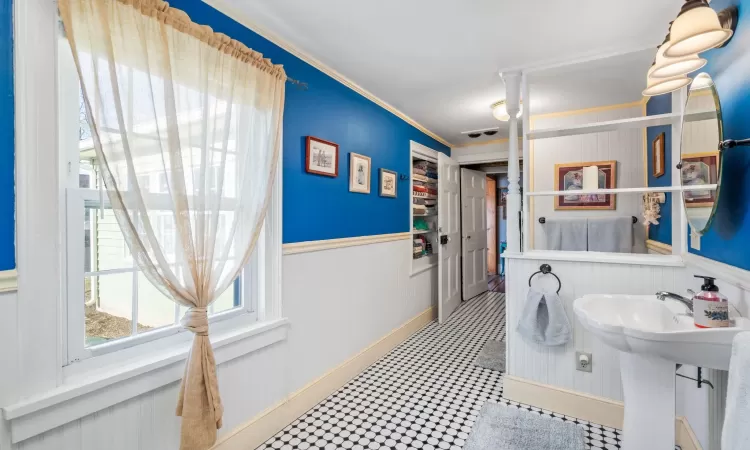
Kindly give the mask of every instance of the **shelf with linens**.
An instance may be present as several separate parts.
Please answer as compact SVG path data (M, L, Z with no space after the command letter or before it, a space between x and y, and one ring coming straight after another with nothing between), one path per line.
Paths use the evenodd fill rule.
M438 234L438 174L436 158L423 155L413 155L411 169L411 219L413 252L412 257L412 273L425 270L436 265L439 241Z

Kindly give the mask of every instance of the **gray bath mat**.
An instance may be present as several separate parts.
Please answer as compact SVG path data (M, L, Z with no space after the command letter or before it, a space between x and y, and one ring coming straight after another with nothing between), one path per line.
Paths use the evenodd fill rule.
M575 424L541 416L535 413L496 403L486 402L483 407L463 449L471 450L585 450L584 430Z
M485 343L485 344L476 359L473 365L497 371L505 371L506 359L506 343L502 341L490 340Z

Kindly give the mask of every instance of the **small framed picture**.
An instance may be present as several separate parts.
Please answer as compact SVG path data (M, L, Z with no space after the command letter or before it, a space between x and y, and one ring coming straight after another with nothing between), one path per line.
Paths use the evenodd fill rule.
M332 142L327 141L311 136L307 136L306 141L306 172L325 176L334 177L338 177L339 153L339 145Z
M652 156L653 176L657 178L663 176L665 173L665 133L661 133L656 137L652 143Z
M555 186L558 191L569 191L565 195L555 197L554 210L616 210L616 194L576 194L583 189L583 167L598 166L598 189L612 189L616 187L616 160L604 161L575 163L555 164Z
M371 158L366 156L354 153L350 153L350 179L349 188L350 192L369 194L371 191Z
M684 187L695 185L717 184L719 172L719 153L715 151L713 152L707 152L688 154L683 154L681 161L681 180ZM687 208L699 208L712 207L716 199L716 190L687 190L683 192L684 202Z
M381 168L380 171L380 188L379 195L383 197L388 197L395 198L397 195L397 173L393 171Z

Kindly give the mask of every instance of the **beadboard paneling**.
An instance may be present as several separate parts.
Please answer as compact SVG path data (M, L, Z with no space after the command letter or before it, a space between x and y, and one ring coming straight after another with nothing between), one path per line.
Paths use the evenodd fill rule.
M573 337L567 345L559 347L547 347L526 342L515 330L529 290L528 281L530 275L538 270L544 260L531 260L509 259L506 263L508 274L507 288L508 352L508 373L537 382L619 401L623 400L620 377L619 354L584 330L575 317L572 306L575 299L587 294L605 293L610 294L653 294L659 290L678 291L677 284L681 282L683 268L580 262L554 261L551 265L554 273L563 281L560 295L573 330ZM592 374L575 370L575 351L591 352L593 360ZM557 289L557 283L554 277L537 275L534 280L535 286L549 291Z
M220 437L243 425L257 415L355 355L366 347L427 309L436 304L437 273L435 268L410 278L411 243L408 239L383 243L283 256L283 314L291 323L287 340L222 364L218 368L218 377L225 409L224 426L220 431ZM24 441L13 447L19 450L146 450L179 448L180 419L174 415L179 383L173 383Z
M547 191L558 190L554 184L555 164L614 160L618 162L617 167L616 188L645 187L644 177L643 129L629 129L608 132L534 140L532 156L532 191ZM641 194L618 194L616 200L616 210L576 210L554 211L555 197L534 197L531 201L533 206L531 221L534 228L531 248L539 250L547 250L544 225L538 223L538 217L555 218L596 217L611 216L641 216ZM571 115L535 118L532 129L543 129L638 117L644 114L641 106L629 107ZM634 226L635 240L634 253L646 253L645 240L645 229L641 226Z

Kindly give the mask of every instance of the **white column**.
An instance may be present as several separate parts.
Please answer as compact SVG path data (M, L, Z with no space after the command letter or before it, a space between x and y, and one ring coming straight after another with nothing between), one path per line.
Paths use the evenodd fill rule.
M683 251L687 254L689 246L687 228L687 220L683 205L683 192L672 192L672 251L673 255L681 255ZM681 159L681 148L682 122L672 123L671 130L672 134L671 163L672 186L681 186L681 171L677 167ZM672 112L682 114L687 100L687 88L684 88L672 93Z
M506 89L506 107L510 118L508 122L509 127L508 192L507 206L508 210L507 216L508 224L507 232L508 252L521 252L520 242L521 232L518 219L521 208L520 177L519 162L518 127L517 115L519 111L521 72L514 71L501 73Z
M523 246L522 251L526 252L532 250L531 245L532 236L531 231L533 223L530 216L531 204L535 199L529 197L524 198L524 194L531 192L530 180L531 174L531 170L530 143L527 135L530 129L530 118L531 114L530 107L530 91L527 74L523 72L521 87L521 98L525 105L523 109L522 120L523 124L522 129L522 134L523 150L522 159L525 169L523 175L521 203L523 212L523 222L522 226Z

